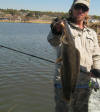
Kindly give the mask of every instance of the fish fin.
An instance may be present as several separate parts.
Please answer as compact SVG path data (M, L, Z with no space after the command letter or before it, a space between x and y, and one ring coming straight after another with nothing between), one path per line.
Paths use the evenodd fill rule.
M60 57L56 59L56 63L58 63L62 61L62 57Z

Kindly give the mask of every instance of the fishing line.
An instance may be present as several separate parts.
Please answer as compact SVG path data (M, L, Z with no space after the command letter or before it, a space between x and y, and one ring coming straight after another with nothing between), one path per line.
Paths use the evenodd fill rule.
M41 60L42 60L52 63L56 63L54 61L40 57L35 55L23 52L9 47L2 45L0 45L0 47L2 47L6 49L10 50L21 53L22 54L23 54L33 57L37 58Z
M2 47L9 50L21 53L22 54L26 55L37 58L38 59L42 60L55 64L55 62L51 60L40 57L35 55L23 52L9 47L2 45L0 45L0 47ZM84 71L80 69L80 72L86 73L90 74L90 72Z

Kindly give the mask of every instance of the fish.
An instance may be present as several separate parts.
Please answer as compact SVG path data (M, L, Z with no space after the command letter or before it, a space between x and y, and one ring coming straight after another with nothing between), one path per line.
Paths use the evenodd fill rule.
M77 81L80 73L80 54L79 50L75 47L75 43L73 39L73 37L69 28L68 23L62 20L61 24L63 28L63 33L61 39L61 46L60 44L61 50L61 56L56 60L56 64L57 63L61 62L61 66L60 70L61 78L62 89L63 97L66 102L70 102L71 100L72 95L75 90Z

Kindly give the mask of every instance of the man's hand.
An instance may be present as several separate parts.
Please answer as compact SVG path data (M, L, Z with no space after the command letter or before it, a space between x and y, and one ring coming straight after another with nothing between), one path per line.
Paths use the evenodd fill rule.
M90 71L90 76L94 78L96 78L96 76L91 72Z
M91 76L96 78L100 78L100 70L98 69L93 69L89 72L91 72Z
M63 29L65 25L64 26L64 21L61 19L57 18L51 23L51 27L52 33L54 33L56 35L61 35L63 31Z

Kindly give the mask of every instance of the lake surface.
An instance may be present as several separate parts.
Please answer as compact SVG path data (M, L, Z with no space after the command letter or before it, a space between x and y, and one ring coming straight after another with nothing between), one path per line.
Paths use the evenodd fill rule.
M38 59L29 56L16 52L0 47L0 112L54 112L54 105L55 107L54 98L54 92L53 83L54 71L55 67L54 64ZM8 46L9 47L14 49L42 57L47 59L54 60L55 60L56 56L55 51L49 44L47 41L47 36L49 32L50 28L50 24L43 24L23 23L0 23L0 45Z

